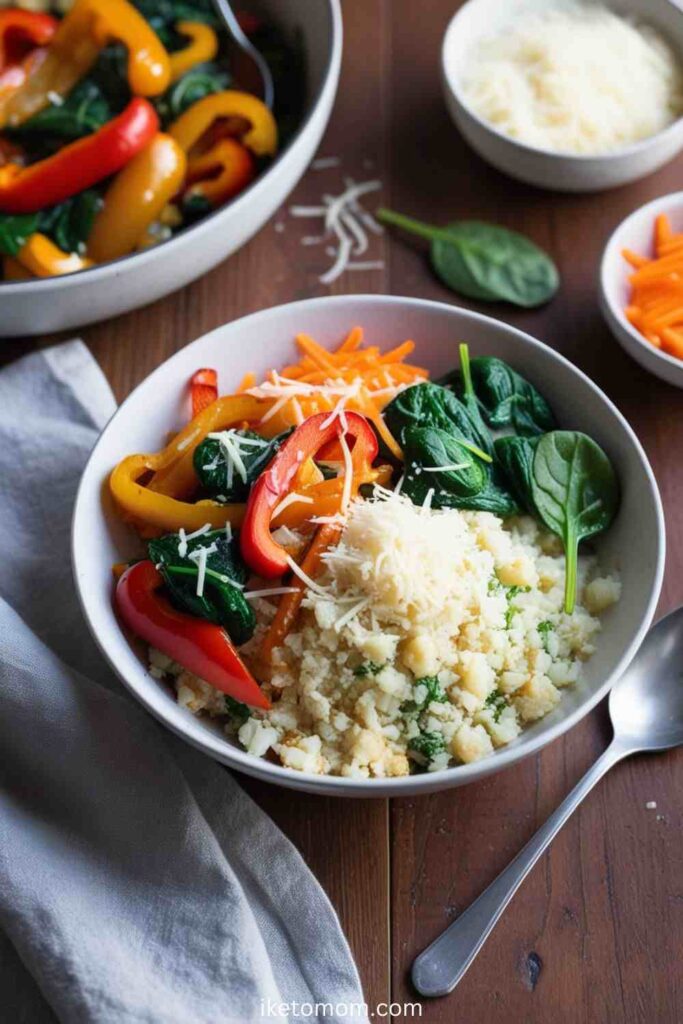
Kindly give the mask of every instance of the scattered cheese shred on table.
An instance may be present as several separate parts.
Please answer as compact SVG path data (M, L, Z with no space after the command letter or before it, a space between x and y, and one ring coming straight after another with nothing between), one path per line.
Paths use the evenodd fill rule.
M347 271L368 271L384 269L383 260L353 260L368 252L370 245L369 234L381 235L384 229L371 214L361 206L360 200L362 196L381 189L382 182L376 179L358 183L350 178L346 178L344 191L338 195L324 194L320 205L311 206L295 205L290 208L290 215L299 218L316 218L322 220L321 233L304 236L300 242L306 247L333 244L325 249L333 259L329 269L319 276L320 283L330 284Z

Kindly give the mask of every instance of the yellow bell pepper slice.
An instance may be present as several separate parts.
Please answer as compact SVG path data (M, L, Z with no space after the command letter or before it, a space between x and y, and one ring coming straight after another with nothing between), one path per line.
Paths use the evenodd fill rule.
M171 80L170 58L160 39L142 15L126 0L76 0L74 6L62 21L50 44L46 57L19 88L0 98L0 127L20 124L51 103L50 95L66 96L94 65L103 47L113 41L122 42L128 49L128 78L132 93L142 96L154 96L164 92Z
M185 177L187 159L184 152L172 137L164 133L159 134L120 171L106 193L103 206L95 219L88 241L88 255L100 263L132 253L142 242L149 225L158 220L170 199L177 193Z
M27 240L19 251L17 258L18 262L33 275L40 278L68 274L87 269L93 265L93 261L82 257L76 253L69 254L62 251L45 235L38 233L33 233Z
M218 118L240 118L247 122L249 127L239 140L257 156L272 156L276 152L278 139L277 126L272 113L262 101L250 94L233 90L227 90L204 97L197 101L170 126L169 131L185 152L189 152Z
M195 66L201 63L213 60L218 50L218 39L216 33L210 26L200 22L180 21L175 26L176 32L191 39L188 46L179 51L170 54L171 82L175 82Z

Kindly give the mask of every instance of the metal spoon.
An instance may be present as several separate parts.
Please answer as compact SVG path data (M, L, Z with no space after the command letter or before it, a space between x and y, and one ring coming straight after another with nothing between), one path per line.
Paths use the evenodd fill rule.
M662 751L683 744L683 606L658 622L649 632L640 650L623 676L612 689L609 700L609 710L614 732L612 743L564 801L509 865L469 908L414 960L411 980L419 993L425 996L442 996L453 990L470 966L519 886L571 814L606 772L618 762L634 753Z
M268 108L272 109L274 101L274 85L272 75L269 66L260 52L252 43L241 27L238 20L233 11L229 0L213 0L215 7L227 30L236 44L250 59L256 67L261 81L263 101Z

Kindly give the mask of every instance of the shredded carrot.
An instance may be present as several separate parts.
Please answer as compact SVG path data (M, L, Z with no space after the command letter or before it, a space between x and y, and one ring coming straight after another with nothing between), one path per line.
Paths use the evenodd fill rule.
M290 584L295 592L282 595L276 613L262 642L260 652L265 662L269 662L276 647L280 646L294 624L306 589L305 583L296 575L292 579ZM313 579L319 572L322 565L322 554L338 541L341 531L341 525L328 523L319 526L300 566L304 573Z
M627 319L651 345L683 360L683 233L673 233L669 220L663 213L656 217L653 230L653 244L654 258L650 259L625 248L621 253L633 270L628 279L631 285L631 296L624 312Z
M338 350L339 353L345 353L354 351L358 349L362 343L363 339L363 330L359 327L354 327L341 345Z
M244 375L236 393L240 394L255 386L257 383L257 379L255 373L249 372Z

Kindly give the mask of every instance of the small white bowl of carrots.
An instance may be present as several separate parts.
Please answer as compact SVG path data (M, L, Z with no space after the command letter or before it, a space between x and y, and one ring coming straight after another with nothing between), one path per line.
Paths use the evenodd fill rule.
M625 350L643 367L672 385L683 388L683 191L658 198L635 211L615 229L605 248L600 271L600 295L602 311L612 332Z

